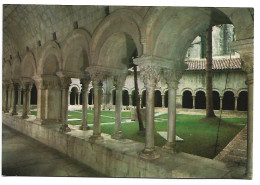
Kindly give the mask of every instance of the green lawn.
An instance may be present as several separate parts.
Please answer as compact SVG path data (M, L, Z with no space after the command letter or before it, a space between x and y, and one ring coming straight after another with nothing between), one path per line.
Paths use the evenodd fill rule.
M218 127L218 123L205 123L197 122L205 116L197 115L185 115L177 114L176 125L177 135L185 140L182 142L177 142L177 150L180 151L210 158L213 158L214 156L215 145ZM220 152L234 137L242 128L244 128L246 122L246 118L222 118L225 122L220 124L219 135L219 139L217 151ZM138 125L137 121L132 123L122 123L122 131L125 137L126 138L140 142L145 142L145 137L137 134L138 132ZM166 143L165 139L158 134L157 131L167 131L167 120L160 120L163 119L167 119L168 115L164 113L163 115L157 116L155 120L155 145L161 147ZM101 111L101 123L109 123L115 121L114 117L115 111ZM101 131L110 135L114 133L114 124L109 125L101 125ZM81 111L69 111L69 119L76 118L81 119L82 115ZM88 110L88 122L90 127L93 128L93 110ZM122 112L122 122L126 118L130 118L131 112ZM81 124L81 120L79 121L68 121L69 124L77 125Z

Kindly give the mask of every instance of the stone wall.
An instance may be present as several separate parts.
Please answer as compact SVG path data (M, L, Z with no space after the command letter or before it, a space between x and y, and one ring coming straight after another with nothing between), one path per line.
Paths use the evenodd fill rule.
M161 151L161 148L156 147L162 156L158 159L153 161L148 161L140 159L138 153L144 149L144 145L145 144L126 139L118 140L111 139L110 135L102 133L105 142L98 142L91 144L88 140L94 131L84 131L72 129L72 131L68 133L60 133L59 130L60 125L38 125L34 123L35 117L31 115L28 120L21 119L20 116L12 116L8 114L3 114L3 124L4 124L50 147L55 149L84 164L92 168L102 174L113 177L142 177L165 178L230 178L229 174L229 170L224 163L205 158L184 153L169 154Z

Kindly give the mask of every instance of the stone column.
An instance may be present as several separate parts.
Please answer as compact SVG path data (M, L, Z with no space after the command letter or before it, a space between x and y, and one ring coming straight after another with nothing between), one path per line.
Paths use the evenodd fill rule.
M162 98L162 107L165 108L165 95L163 93Z
M126 75L124 74L119 74L114 77L114 85L116 89L116 97L115 114L115 131L111 138L116 139L118 140L123 138L122 132L121 129L121 116L122 98L122 88L123 88L126 77Z
M68 95L69 87L71 83L71 79L67 77L60 77L61 87L62 91L61 96L62 96L61 109L61 120L62 124L59 131L63 133L70 132L71 130L68 126L67 122L68 118Z
M144 150L140 153L140 158L146 159L147 160L151 160L159 158L160 156L159 151L155 150L154 141L154 100L155 92L154 92L156 85L159 80L160 76L160 67L149 62L144 61L138 62L135 61L135 64L139 65L140 69L141 79L143 79L144 85L146 89L146 119L145 140L145 146Z
M18 89L18 106L21 106L21 88L19 84Z
M237 102L238 98L239 97L235 96L235 109L233 110L237 111Z
M8 107L7 105L8 109L8 113L10 111L12 104L12 93L13 89L12 82L9 86L8 91Z
M194 95L192 96L193 100L193 109L195 109L195 100L196 96Z
M80 92L78 92L78 105L80 105Z
M89 138L89 142L93 143L97 141L102 141L103 139L103 137L101 135L100 115L101 113L101 101L103 81L105 77L105 75L103 71L91 71L90 69L91 79L93 83L94 91L94 120L93 135Z
M27 111L28 107L27 103L28 105L29 90L29 83L25 82L24 81L22 85L23 91L23 108L22 119L26 119L29 118L28 115L28 109Z
M239 53L241 58L242 58L242 64L241 66L244 71L246 71L247 75L247 79L246 83L248 86L248 102L247 121L248 119L247 126L247 163L246 174L249 179L253 178L252 177L252 173L253 149L253 91L254 71L254 42L254 38L249 38L251 39L246 39L234 41L230 44L231 49L233 49Z
M88 89L90 81L90 78L83 78L85 79L81 79L80 81L82 85L82 91L81 89L82 93L82 123L80 129L81 130L88 130L90 129L87 122L87 118L88 102Z
M77 105L77 94L75 92L74 99L74 105Z
M131 93L130 95L129 93L129 106L133 106L132 97Z
M70 105L70 99L71 91L69 91L68 96L68 105Z
M8 113L9 112L8 105L8 92L9 84L3 84L4 90L5 99L4 102L4 113Z
M33 85L32 83L29 83L28 95L27 102L28 100L27 105L27 114L30 115L31 101L31 92Z
M17 83L13 83L13 92L14 90L13 94L13 98L11 99L13 99L12 106L12 115L18 115L17 110L16 104L17 102L15 100L15 94L17 93L15 93L18 89L18 84Z
M182 70L178 69L164 69L164 77L168 86L168 120L167 137L167 141L165 145L163 146L163 150L170 153L174 153L175 152L176 134L176 93L178 86L179 81L182 75Z
M222 110L223 98L223 96L220 96L220 110Z

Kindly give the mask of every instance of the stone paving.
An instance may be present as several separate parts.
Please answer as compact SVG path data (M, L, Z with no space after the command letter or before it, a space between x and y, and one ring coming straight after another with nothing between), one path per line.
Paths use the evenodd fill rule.
M18 132L3 125L2 128L2 175L7 176L73 176L96 177L101 176L100 174L89 168L84 165L77 162L55 150L48 147Z
M244 175L246 167L247 157L247 127L245 127L245 128L241 130L229 144L213 159L216 160L221 161L225 163L226 163L228 168L232 169L234 178L242 178Z

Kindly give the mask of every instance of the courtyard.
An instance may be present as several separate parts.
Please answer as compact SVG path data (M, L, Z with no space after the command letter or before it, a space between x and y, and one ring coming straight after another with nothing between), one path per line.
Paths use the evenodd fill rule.
M204 122L202 123L198 121L202 119L206 116L201 115L197 115L177 114L176 127L177 135L184 141L177 141L176 146L177 151L185 152L191 154L197 155L208 158L213 158L245 127L247 119L245 118L223 118L224 123L221 121L219 132L219 137L217 149L217 153L215 155L215 150L216 140L218 128L218 122ZM138 122L134 121L131 121L131 111L122 111L121 115L122 117L122 130L124 138L140 142L145 143L145 135L138 132L139 131ZM161 147L165 144L166 140L167 139L162 136L164 132L166 137L167 129L167 125L168 113L155 113L155 145ZM114 133L115 119L115 111L101 111L101 132L111 135ZM68 116L68 124L73 125L79 127L81 124L82 114L82 110L75 110L73 111L69 111ZM87 121L89 126L92 131L93 128L94 114L94 110L88 110ZM31 115L36 115L36 111L31 111ZM163 133L161 135L158 133Z

